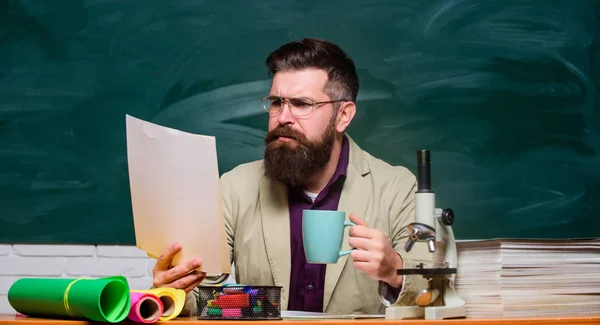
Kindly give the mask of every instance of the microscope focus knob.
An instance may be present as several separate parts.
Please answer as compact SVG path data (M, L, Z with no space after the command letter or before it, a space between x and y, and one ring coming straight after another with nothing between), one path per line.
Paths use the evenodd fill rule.
M453 224L454 220L454 213L452 209L448 208L442 211L441 217L441 221L443 225L449 226Z

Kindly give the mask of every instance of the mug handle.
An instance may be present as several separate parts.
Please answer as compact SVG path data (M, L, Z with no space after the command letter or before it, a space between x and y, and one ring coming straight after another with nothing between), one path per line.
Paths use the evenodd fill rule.
M351 250L341 251L339 252L338 257L341 257L350 254L352 250L353 250L356 248L352 248ZM344 222L344 227L353 226L357 225L356 224L350 221L346 220Z

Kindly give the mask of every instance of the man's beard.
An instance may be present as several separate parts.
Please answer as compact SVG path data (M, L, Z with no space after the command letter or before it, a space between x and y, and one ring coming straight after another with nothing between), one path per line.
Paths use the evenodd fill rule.
M335 136L335 118L333 118L328 125L321 138L315 141L310 141L301 133L288 127L279 125L268 133L265 138L266 146L264 156L264 175L271 180L278 181L289 187L296 187L304 185L310 177L320 170L326 165L330 158L333 147ZM286 142L276 139L280 136L291 138L296 141Z

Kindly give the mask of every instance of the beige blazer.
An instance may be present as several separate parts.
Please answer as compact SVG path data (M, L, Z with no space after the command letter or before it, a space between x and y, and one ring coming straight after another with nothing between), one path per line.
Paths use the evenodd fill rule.
M222 202L230 254L235 265L235 278L237 283L252 285L273 285L282 287L281 308L287 310L291 267L290 232L289 213L286 188L280 183L270 181L262 174L262 160L241 165L222 175L221 180ZM405 267L413 267L429 257L421 255L421 250L413 248L410 255L402 251L407 238L405 226L415 220L414 196L416 189L416 178L407 168L392 166L362 150L349 136L350 150L347 175L337 210L346 211L346 218L354 212L371 226L382 231L387 235L396 251L403 257ZM379 283L353 267L352 260L345 256L340 258L337 264L328 264L326 270L323 311L327 313L341 313L383 314L387 301L380 296L385 284ZM418 287L425 285L421 276L406 276L401 295L396 304L413 305ZM196 292L192 292L188 297L186 313L196 314L195 301ZM348 242L348 228L346 228L343 249L350 249ZM201 285L210 285L208 279Z

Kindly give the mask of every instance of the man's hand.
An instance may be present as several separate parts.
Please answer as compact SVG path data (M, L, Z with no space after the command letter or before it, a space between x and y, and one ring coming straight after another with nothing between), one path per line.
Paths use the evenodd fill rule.
M199 259L191 259L177 266L170 268L171 263L173 258L182 248L179 243L175 243L165 250L158 259L156 264L153 269L153 286L157 288L160 287L170 287L178 289L183 289L187 293L194 289L205 278L206 273L195 270L203 264Z
M395 288L400 288L403 278L397 274L397 270L403 268L403 262L401 257L393 248L386 235L382 232L374 228L370 228L366 222L352 213L349 217L350 221L354 222L356 226L351 227L349 245L357 249L352 250L350 255L353 260L353 264L355 268L365 273L374 279L383 281Z

